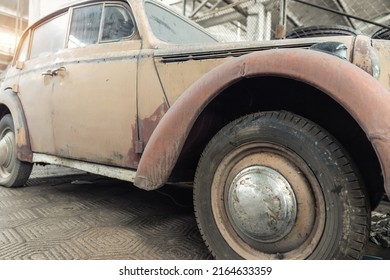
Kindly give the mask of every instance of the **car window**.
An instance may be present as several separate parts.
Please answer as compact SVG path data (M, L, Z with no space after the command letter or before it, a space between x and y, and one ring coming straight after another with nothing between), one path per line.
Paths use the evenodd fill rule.
M68 42L68 47L71 48L80 47L88 45L97 43L99 39L99 32L103 5L99 4L100 5L94 5L77 8L73 9L72 18L70 32Z
M87 6L73 9L72 20L68 42L68 47L71 48L82 47L100 42L117 41L122 39L131 37L135 32L135 22L127 9L119 5L107 5L100 4ZM101 24L103 29L100 31Z
M33 30L33 38L31 48L30 59L34 58L48 55L56 52L64 47L64 43L65 39L67 26L68 14L66 13L51 20L39 26Z
M102 34L102 41L106 41L119 40L123 38L129 37L134 34L135 30L135 25L133 20L128 11L124 8L120 6L105 6L104 15L103 29Z
M206 31L169 10L155 3L151 2L145 2L144 6L146 14L153 32L156 37L161 40L167 42L179 44L203 43L210 42L216 42L217 40L210 35Z
M29 40L30 36L28 35L23 38L23 42L21 44L18 55L17 60L23 62L27 59L28 48L29 44Z

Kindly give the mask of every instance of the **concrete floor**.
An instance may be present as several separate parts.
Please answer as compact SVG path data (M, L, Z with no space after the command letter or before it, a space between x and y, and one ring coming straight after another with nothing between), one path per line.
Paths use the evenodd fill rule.
M12 189L0 188L0 259L59 259L63 260L98 259L209 259L210 255L201 238L194 217L192 205L192 189L174 186L166 186L157 191L147 192L140 190L125 182L77 172L74 176L73 170L59 170L52 168L35 168L32 178L28 182L28 187ZM367 255L390 259L390 249L384 249L372 243L368 248ZM390 211L390 204L384 208ZM60 173L61 176L49 177Z

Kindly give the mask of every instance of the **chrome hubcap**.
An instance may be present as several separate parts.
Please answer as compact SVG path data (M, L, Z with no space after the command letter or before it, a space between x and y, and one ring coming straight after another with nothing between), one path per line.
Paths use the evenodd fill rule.
M13 133L8 131L0 141L0 167L7 167L10 165L12 158L13 137Z
M251 166L244 169L235 176L228 190L227 205L227 211L233 226L239 235L245 240L249 241L269 243L277 241L288 235L295 223L297 215L297 204L294 192L288 181L278 172L271 168L263 166Z
M212 191L212 211L219 230L230 247L241 257L247 259L273 259L277 258L292 259L303 259L309 257L316 247L323 233L325 221L325 208L321 189L316 178L304 160L294 152L282 146L269 143L262 143L254 142L239 147L226 155L221 162L214 175Z
M4 175L9 173L8 169L9 169L12 164L14 135L11 131L7 131L4 135L0 141L0 164L1 174Z

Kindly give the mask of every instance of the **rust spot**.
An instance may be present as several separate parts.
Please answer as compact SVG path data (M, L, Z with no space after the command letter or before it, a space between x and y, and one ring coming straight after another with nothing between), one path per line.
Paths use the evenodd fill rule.
M134 184L144 189L152 190L161 186L166 182L176 163L181 153L185 142L197 118L210 101L225 88L242 78L239 69L246 62L246 76L281 76L300 81L311 85L322 91L342 105L361 126L367 135L385 135L389 132L390 122L388 108L390 101L390 96L387 90L376 80L358 69L353 65L334 57L318 52L294 49L295 50L269 50L245 55L216 67L186 90L175 102L160 123L158 117L145 119L144 138L148 142L138 168ZM386 184L386 191L390 194L390 149L389 140L379 141L374 139L372 143L380 160ZM363 62L367 60L367 55L359 44L359 40L370 42L370 38L357 36L358 54L362 55ZM156 127L150 140L151 130ZM359 59L357 55L352 59ZM347 72L349 75L340 75ZM367 49L371 44L366 44Z
M157 126L161 119L169 109L168 105L165 103L163 103L154 111L152 115L148 117L141 120L141 133L142 137L141 138L144 144L145 146L146 144L150 138L150 137Z
M356 37L354 47L353 54L353 58L352 62L357 66L363 70L371 75L373 74L372 64L371 57L371 39L365 36L360 35Z
M17 149L17 156L19 160L28 162L32 162L33 156L31 149L29 145L22 145L18 144Z
M127 153L127 158L130 166L134 168L137 168L140 160L140 154L137 154L136 151L136 145L138 141L138 130L136 125L132 125L133 144L133 147L129 149L129 150Z

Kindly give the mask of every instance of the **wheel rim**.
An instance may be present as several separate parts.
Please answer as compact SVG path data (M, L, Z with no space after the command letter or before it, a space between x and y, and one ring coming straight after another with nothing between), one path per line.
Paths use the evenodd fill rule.
M277 258L296 259L308 258L316 248L324 229L325 223L325 209L323 195L319 184L314 174L301 157L292 151L284 147L269 143L250 143L237 148L224 157L216 171L211 192L213 213L218 229L227 243L238 255L246 259L273 259Z
M268 167L256 165L244 169L234 178L229 188L227 198L227 213L232 223L232 225L240 237L249 243L264 242L268 243L278 241L287 235L291 230L296 220L297 208L295 195L288 181L277 171Z
M3 178L7 178L11 175L13 167L14 167L15 159L14 147L15 139L13 131L9 128L5 128L7 129L4 129L0 136L0 170L0 178L5 179Z

